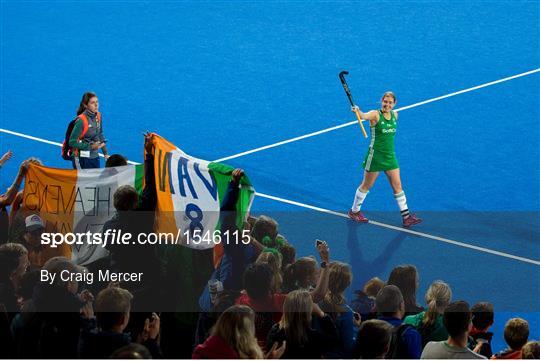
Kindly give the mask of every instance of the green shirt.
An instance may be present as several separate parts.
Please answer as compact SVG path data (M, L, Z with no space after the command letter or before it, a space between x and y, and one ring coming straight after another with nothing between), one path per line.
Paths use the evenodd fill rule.
M389 120L384 118L384 116L381 110L379 110L379 120L376 125L370 127L371 131L371 139L370 148L373 148L375 151L387 153L395 153L394 140L397 129L397 120L394 112L391 110L391 117Z
M424 345L430 341L443 341L448 339L448 333L444 325L442 315L438 315L433 325L427 327L423 325L423 320L426 312L424 311L414 315L406 316L403 323L411 325L415 327L422 336L422 340Z

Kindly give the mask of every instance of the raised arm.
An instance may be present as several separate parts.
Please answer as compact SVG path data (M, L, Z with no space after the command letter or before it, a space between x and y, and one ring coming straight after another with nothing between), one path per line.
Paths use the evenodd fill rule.
M155 184L154 161L154 146L151 140L152 136L152 133L145 133L145 156L144 169L145 185L141 197L141 205L140 209L144 211L154 211L156 207L157 199L156 188Z
M356 105L351 108L351 111L355 113L358 112L361 118L362 119L367 120L369 121L371 126L372 126L376 125L379 119L379 115L377 111L373 110L369 111L366 113L362 112L359 107Z
M316 288L310 292L313 302L317 303L322 301L326 295L328 291L329 272L328 268L329 262L329 249L327 244L328 243L324 242L317 245L317 250L324 266L321 265L319 280L318 280Z
M29 161L25 160L21 165L18 173L14 181L7 191L4 195L0 195L0 208L11 205L17 194L26 174L28 170Z

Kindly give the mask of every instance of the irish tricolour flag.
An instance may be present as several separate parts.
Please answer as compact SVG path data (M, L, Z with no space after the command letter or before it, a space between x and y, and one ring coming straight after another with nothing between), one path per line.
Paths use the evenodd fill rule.
M114 215L113 195L119 186L131 184L137 191L142 192L144 173L143 164L101 169L77 170L52 168L31 164L26 179L23 200L23 205L28 211L38 213L47 224L47 232L71 233L101 232L104 223ZM156 233L177 233L194 226L204 234L212 233L218 227L220 206L223 200L233 168L226 165L206 161L189 156L171 143L157 135L153 135L152 140L155 146L154 163L156 183L157 201L155 228ZM107 250L98 245L85 244L72 246L72 259L82 265L86 265L98 259L108 255ZM239 200L236 205L237 215L237 222L240 227L249 211L255 192L247 177L243 177ZM199 249L206 249L214 247L214 242L184 242L184 246Z
M114 215L113 195L117 188L123 185L130 185L141 191L143 181L143 165L134 165L102 169L72 170L47 167L31 164L26 177L23 198L23 206L28 211L38 213L46 223L46 232L71 233L101 232L104 223ZM108 255L107 250L101 246L84 244L73 244L72 249L72 259L83 266Z
M234 168L220 163L210 162L192 157L188 155L174 145L158 135L154 135L152 139L154 146L154 167L158 200L157 204L156 231L160 233L173 233L179 230L198 229L203 236L207 236L215 230L219 221L220 209ZM255 192L248 179L245 175L241 180L240 196L236 205L238 227L242 229L242 224L249 211ZM184 245L198 249L208 249L214 246L214 242L188 242L184 238Z

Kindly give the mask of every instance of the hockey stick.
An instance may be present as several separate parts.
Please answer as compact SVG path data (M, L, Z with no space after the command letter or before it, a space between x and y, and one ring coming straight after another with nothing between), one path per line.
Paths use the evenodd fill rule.
M342 71L339 73L339 77L341 81L344 90L348 98L350 103L353 108L365 139L366 137L367 139L367 134L362 123L362 120L359 111L355 106L353 98L345 78L345 74L346 75L350 74L346 71Z

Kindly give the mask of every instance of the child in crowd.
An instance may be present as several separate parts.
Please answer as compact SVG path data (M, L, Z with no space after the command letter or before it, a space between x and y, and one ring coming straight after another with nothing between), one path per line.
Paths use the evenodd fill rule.
M351 302L351 307L355 313L356 312L360 314L362 320L366 320L376 318L375 305L375 299L378 293L386 284L376 276L365 283L363 290L358 290L354 292L358 297Z
M523 319L519 318L512 318L506 323L504 331L504 338L509 347L509 348L498 353L492 356L492 359L522 359L522 349L528 341L529 331L529 326L527 321Z
M471 310L473 315L472 322L473 326L469 334L469 348L473 349L477 347L478 344L482 344L479 348L478 353L488 358L492 357L491 341L494 333L488 331L493 324L494 320L494 309L492 304L487 302L480 302L472 306Z

